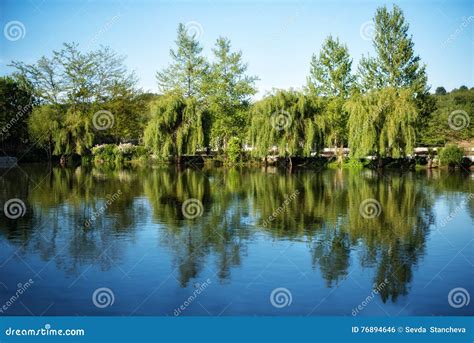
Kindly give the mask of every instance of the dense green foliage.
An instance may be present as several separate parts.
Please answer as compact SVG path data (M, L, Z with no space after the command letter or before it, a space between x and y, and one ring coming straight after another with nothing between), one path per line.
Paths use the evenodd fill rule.
M359 94L355 95L347 102L346 107L350 113L349 123L349 146L351 149L351 156L359 158L371 154L381 157L389 156L394 157L401 157L408 152L412 152L415 145L415 133L414 128L418 113L411 91L407 89L398 89L390 87L379 90L375 90L363 95Z
M132 73L128 73L123 63L124 58L119 56L108 48L104 48L86 53L80 51L77 44L65 44L61 50L53 52L52 57L42 57L35 63L11 62L22 76L28 79L32 86L34 98L41 104L34 109L29 119L30 134L32 139L53 155L85 154L94 143L107 140L117 142L123 139L138 139L142 131L144 104L136 88L137 81Z
M25 79L17 75L13 77L0 77L0 145L1 151L5 152L16 153L20 147L28 142L28 135L27 122L32 110L34 100L31 93L31 88Z
M281 156L289 157L294 156L310 156L311 152L320 149L321 145L321 138L320 109L318 99L295 91L277 91L275 94L268 96L254 105L251 111L250 144L254 147L253 154L256 156L265 156L272 150L277 150Z
M363 56L354 73L348 47L337 38L329 35L311 59L306 87L302 90L274 90L257 101L251 98L258 92L255 85L258 78L250 75L241 51L233 49L229 39L219 36L208 60L198 39L182 24L178 25L176 46L170 50L171 63L156 74L160 94L143 94L137 87L137 79L124 67L124 58L106 47L83 53L76 44L68 44L48 57L42 57L35 63L11 62L17 71L13 76L0 79L0 123L2 147L29 145L43 148L49 156L91 155L94 145L130 143L144 145L157 159L167 161L182 156L203 153L223 154L228 162L240 160L244 146L253 158L264 160L269 156L286 158L290 164L293 157L315 156L326 147L335 148L338 164L343 166L343 148L348 146L356 164L357 159L372 156L379 159L412 156L415 146L439 146L450 142L468 144L473 138L474 89L463 86L449 93L442 87L437 88L435 94L430 94L425 67L417 53L402 10L397 5L390 8L384 6L377 9L374 18L373 56ZM109 160L100 154L96 160Z
M227 145L226 151L226 155L228 162L233 163L235 163L242 159L242 148L240 139L237 137L232 137L229 141Z
M441 146L448 142L455 142L472 140L474 136L472 128L472 123L474 123L474 89L466 90L458 89L444 95L443 94L434 96L436 103L436 110L429 114L428 119L419 134L419 140L420 144L430 146Z
M171 93L153 102L151 106L152 118L145 129L144 138L145 145L149 148L160 158L165 160L172 156L180 156L186 154L193 154L199 149L206 148L208 139L206 135L208 131L205 126L207 120L207 113L197 99L193 97L185 98L179 94Z
M232 137L246 138L245 133L242 129L245 125L247 120L247 112L250 107L250 97L256 93L254 82L258 78L246 75L247 65L242 62L242 52L231 52L231 44L229 40L221 37L216 42L216 47L213 49L215 60L211 65L210 71L207 76L205 85L206 101L212 116L212 123L210 135L210 144L217 149L226 148L226 142Z
M462 160L463 156L463 150L457 146L456 145L448 144L439 152L439 157L441 164L453 167L460 164Z
M187 30L184 24L179 24L178 29L178 36L176 42L177 50L170 49L170 55L173 62L164 70L157 73L157 77L159 88L162 93L174 92L185 97L195 97L199 99L203 98L203 84L205 75L208 69L208 63L202 55L202 47L195 37L188 34Z
M311 63L310 74L308 78L308 90L311 95L322 97L324 100L323 112L321 117L318 121L322 136L326 145L336 147L342 147L347 144L347 128L348 113L344 108L344 104L352 89L355 77L351 73L352 62L347 47L339 42L339 40L329 36L325 41L318 56L313 55ZM340 158L339 162L342 162L342 154L339 154Z

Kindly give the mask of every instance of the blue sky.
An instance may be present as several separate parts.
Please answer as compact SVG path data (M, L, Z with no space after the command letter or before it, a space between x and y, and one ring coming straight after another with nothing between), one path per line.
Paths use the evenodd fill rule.
M115 51L127 56L126 63L129 68L135 71L140 80L140 86L145 90L157 92L155 73L169 64L169 49L173 46L178 22L188 23L190 29L195 29L204 48L205 55L211 57L211 49L218 36L225 36L231 39L233 47L243 51L244 60L249 63L249 72L261 78L257 85L261 95L273 88L299 88L306 83L311 55L318 51L325 37L331 33L346 43L354 60L353 70L362 54L373 53L371 42L367 38L366 32L370 33L370 26L363 25L372 18L377 7L384 4L392 5L393 1L221 1L160 1L140 0L136 1L82 0L0 0L0 23L3 33L0 37L0 75L9 74L13 70L8 65L12 59L33 62L43 55L49 55L52 50L60 48L63 42L77 42L83 48L97 48L100 44L111 46ZM427 66L429 81L433 88L442 85L449 90L464 84L470 87L474 86L474 0L430 1L395 1L404 10L415 44L415 49ZM18 20L24 27L24 37L17 40L8 40L5 32L7 24Z

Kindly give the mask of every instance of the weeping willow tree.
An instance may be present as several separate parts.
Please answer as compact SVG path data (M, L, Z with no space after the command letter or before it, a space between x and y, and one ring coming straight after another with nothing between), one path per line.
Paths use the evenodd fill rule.
M370 154L374 154L381 162L381 157L392 157L396 158L404 156L413 151L415 143L415 124L418 117L418 112L411 89L397 89L392 87L388 87L379 90L375 90L363 95L361 94L354 94L344 107L350 114L348 123L349 129L349 145L352 157L359 158L364 157Z
M165 159L172 157L179 157L183 155L196 153L196 151L207 146L207 113L202 107L200 103L193 97L185 98L176 94L169 94L161 98L154 103L151 108L153 118L151 119L144 132L144 139L145 145L149 148L159 157Z
M301 93L292 90L288 91L284 91L280 90L256 103L251 110L250 139L251 144L254 148L253 152L254 156L266 158L270 150L276 148L280 157L287 157L291 165L291 156L310 156L311 152L315 151L321 148L320 120L319 116L320 112L320 106L317 98L307 96Z
M37 145L45 149L49 159L54 155L69 155L74 154L83 155L88 148L92 145L94 138L94 132L92 124L93 110L85 108L74 108L63 105L44 105L34 108L28 122L29 133L31 137Z

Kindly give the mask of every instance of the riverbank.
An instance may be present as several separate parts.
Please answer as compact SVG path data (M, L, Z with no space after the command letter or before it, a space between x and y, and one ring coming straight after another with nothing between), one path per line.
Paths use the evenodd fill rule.
M137 165L141 166L167 164L183 167L194 166L223 167L243 166L248 167L277 167L289 170L296 168L303 169L325 168L334 169L363 169L361 168L404 170L445 168L473 170L474 148L465 145L461 148L455 145L450 145L432 148L422 147L415 148L412 155L400 158L368 156L361 158L351 158L349 148L339 149L326 148L318 153L313 153L309 156L279 156L276 149L266 156L255 156L251 148L247 147L240 147L237 154L231 157L226 152L205 151L192 155L171 156L167 159L163 159L152 153L144 146L125 143L123 144L103 144L94 146L90 151L82 156L76 155L64 156L52 156L51 165L71 166L78 165L103 165L109 168L120 168L127 165ZM47 162L46 157L33 151L21 156L21 163L42 162ZM9 167L18 158L6 156L1 159L0 167Z

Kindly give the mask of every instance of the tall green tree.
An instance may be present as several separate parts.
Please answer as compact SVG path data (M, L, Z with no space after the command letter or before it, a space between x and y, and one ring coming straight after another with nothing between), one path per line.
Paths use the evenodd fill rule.
M208 68L208 64L202 54L203 49L196 37L188 32L185 25L180 23L177 30L176 49L170 49L170 55L173 61L165 70L157 72L157 79L159 88L162 93L175 92L186 97L195 97L201 100L203 91L203 80Z
M324 42L319 55L314 54L312 57L310 75L308 78L308 90L313 95L325 98L325 106L323 118L323 128L325 139L325 143L336 148L340 146L342 148L347 142L347 124L348 114L344 109L344 104L349 95L353 85L354 77L351 73L351 67L352 63L347 46L341 43L338 38L334 39L331 35ZM340 162L342 162L342 151L339 152Z
M350 57L347 46L341 43L338 38L334 39L331 35L325 40L321 49L318 55L313 54L311 62L310 75L308 78L308 87L311 92L319 96L328 97L338 97L345 98L349 96L354 79L354 77L351 73L352 60Z
M226 144L231 137L238 136L244 139L246 132L241 128L245 127L252 94L256 94L255 81L259 78L247 75L247 64L242 61L242 51L231 52L231 40L221 37L217 39L214 50L214 60L212 64L205 84L206 100L209 106L212 116L211 144L217 148L226 147Z
M390 88L404 89L404 92L411 91L418 112L417 119L413 126L418 137L425 128L430 115L436 108L435 100L429 93L429 87L427 83L426 67L414 50L414 43L412 37L409 33L409 25L406 21L404 14L400 7L393 5L391 10L384 6L377 9L374 18L375 29L374 30L373 45L375 52L375 57L366 56L362 57L358 69L357 85L363 93L372 90L382 90ZM380 92L373 93L380 94Z
M407 87L412 89L416 93L420 95L428 91L426 71L419 56L415 54L414 47L414 42L408 32L409 26L400 7L394 5L391 11L385 6L378 8L374 18L375 30L375 34L373 38L373 45L376 55L375 57L363 57L359 66L359 75L358 83L362 90L379 89L385 87Z

